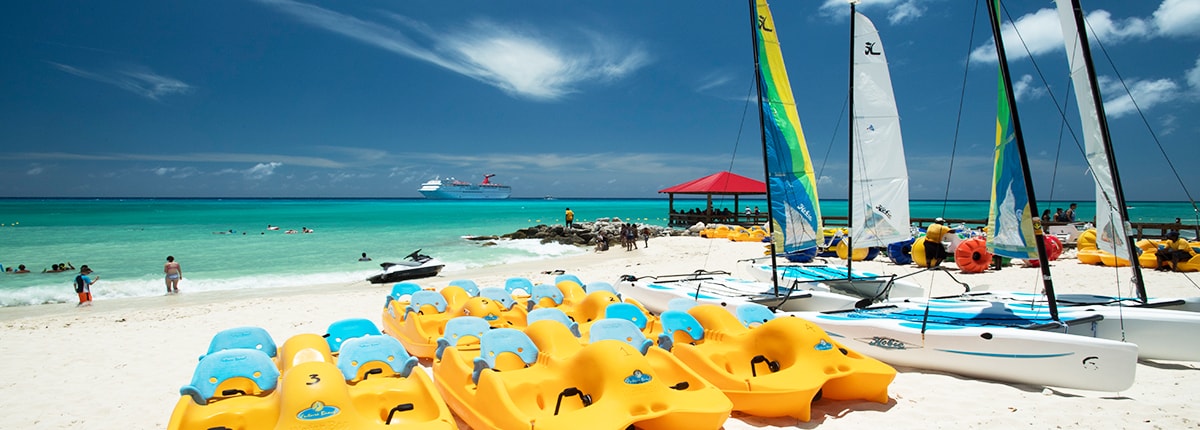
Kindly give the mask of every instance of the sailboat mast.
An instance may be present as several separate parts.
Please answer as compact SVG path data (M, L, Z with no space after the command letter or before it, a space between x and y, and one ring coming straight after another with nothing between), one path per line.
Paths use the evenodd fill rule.
M1071 5L1074 15L1080 50L1086 69L1091 91L1096 117L1099 123L1099 130L1112 177L1112 185L1116 199L1117 209L1123 222L1129 220L1127 207L1115 160L1115 156L1102 99L1094 69L1083 13L1078 0L1071 0ZM1146 303L1148 299L1138 257L1134 246L1126 246L1129 252L1128 258L1133 270L1133 280L1139 301ZM1134 243L1128 229L1124 225L1118 227L1125 235L1126 244Z
M770 186L770 174L767 145L766 126L766 114L763 109L763 96L762 92L763 86L760 64L760 58L758 34L762 19L757 10L756 0L748 0L751 22L750 26L756 85L757 101L760 124L760 136L762 149L764 176L766 186L767 224L773 229L775 225L771 208L773 208ZM769 242L769 251L771 258L771 275L772 289L778 295L778 280L776 254L774 239L775 232L770 232L772 238Z
M852 265L854 249L852 245L852 238L854 215L853 217L854 196L853 192L854 188L853 174L854 170L854 146L855 128L854 93L855 59L853 54L855 47L855 17L857 1L850 1L850 28L849 37L850 41L849 62L848 110L849 114L848 129L848 156L847 231L844 240L847 247L847 265L846 275L848 281L852 281Z
M989 17L991 24L996 47L1001 78L1004 85L1004 91L1011 114L1011 123L1022 169L1031 215L1036 217L1039 213L1021 129L1015 96L1012 90L1012 83L1001 33L999 7L1000 0L988 0ZM1042 238L1040 222L1035 228L1035 240L1045 292L1049 298L1048 303L1051 319L1059 321L1057 305L1048 261L1046 257L1045 243Z

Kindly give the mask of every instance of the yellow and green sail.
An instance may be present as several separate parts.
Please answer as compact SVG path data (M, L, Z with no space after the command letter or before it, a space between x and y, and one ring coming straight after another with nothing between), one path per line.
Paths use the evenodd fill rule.
M756 0L756 38L758 58L759 87L768 191L771 195L772 231L783 235L783 252L787 253L814 248L823 240L815 177L788 78L772 16L765 0Z
M1011 89L1007 87L1002 73L999 79L998 104L991 201L987 233L987 248L993 253L1004 257L1025 259L1038 258L1030 201L1026 185L1024 172L1017 143L1012 109L1009 103Z

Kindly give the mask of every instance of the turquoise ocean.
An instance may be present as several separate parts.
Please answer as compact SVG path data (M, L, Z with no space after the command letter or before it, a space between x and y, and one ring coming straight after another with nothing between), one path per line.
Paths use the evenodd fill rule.
M40 273L55 263L88 264L101 279L92 290L97 300L164 295L162 267L168 254L181 263L184 273L183 292L276 288L313 285L368 285L364 279L381 271L377 263L398 260L418 249L447 263L446 271L585 253L586 249L531 240L505 241L486 248L464 236L499 235L538 224L562 224L565 208L571 207L578 222L619 216L624 221L666 226L668 207L667 199L513 199L498 201L436 201L420 199L0 199L0 263L6 268L25 264L32 274L0 274L0 303L2 307L76 302L72 281L78 271ZM910 204L912 217L987 218L987 201L915 201ZM1129 204L1132 222L1172 222L1179 216L1190 225L1193 211L1187 202L1139 202ZM845 200L822 201L823 216L846 216ZM704 200L676 199L676 210L704 207ZM1094 204L1079 201L1079 219L1086 220L1094 217ZM767 208L764 200L740 199L742 206ZM732 200L714 199L714 206L736 210ZM1066 208L1069 202L1042 202L1040 208ZM285 230L313 229L311 234L285 234ZM357 261L365 251L373 262ZM268 225L281 227L276 231L267 230Z

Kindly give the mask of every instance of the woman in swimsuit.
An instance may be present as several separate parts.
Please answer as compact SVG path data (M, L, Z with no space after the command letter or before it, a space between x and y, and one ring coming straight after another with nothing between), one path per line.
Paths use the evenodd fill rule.
M167 261L164 266L165 282L168 294L177 293L179 292L178 283L182 276L181 265L177 262L175 262L173 256L168 256Z

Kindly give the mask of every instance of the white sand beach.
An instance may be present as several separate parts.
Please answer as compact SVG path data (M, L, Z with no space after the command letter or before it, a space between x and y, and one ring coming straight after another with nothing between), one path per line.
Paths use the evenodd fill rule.
M248 325L265 327L279 343L298 333L323 333L330 322L355 316L378 322L387 287L367 284L189 294L185 277L181 295L96 302L93 307L77 309L72 303L0 309L0 355L5 356L0 375L6 412L0 416L0 428L165 429L181 387L190 380L199 355L204 353L213 334L225 328ZM1079 391L985 381L903 367L891 387L888 404L822 400L815 403L811 422L734 415L725 425L725 429L798 428L858 429L865 428L1200 428L1200 365L1193 362L1142 362L1138 366L1135 385L1120 393ZM584 279L614 282L622 275L686 274L698 269L735 271L735 260L761 256L763 245L687 237L652 238L649 247L629 252L622 250L445 273L415 282L427 287L439 287L453 279L472 279L481 285L499 285L508 277L527 277L537 282L553 280L545 271L563 270ZM1074 258L1052 262L1055 284L1060 293L1117 294L1116 281L1127 284L1130 270L1080 265ZM973 287L1035 292L1040 286L1038 269L1009 267L999 271L973 275L953 274ZM1149 272L1145 274L1152 296L1175 297L1200 295L1200 274ZM961 292L944 274L927 272L909 278L939 295ZM856 264L856 268L883 273L908 273L918 269L876 261Z

